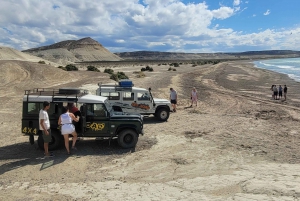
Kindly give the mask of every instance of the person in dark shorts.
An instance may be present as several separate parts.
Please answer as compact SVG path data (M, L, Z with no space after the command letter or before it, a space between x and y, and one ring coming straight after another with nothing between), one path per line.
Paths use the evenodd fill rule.
M173 112L176 112L177 98L177 94L176 90L175 90L172 88L170 88L170 101L172 105L173 109Z
M275 84L273 87L274 99L277 100L278 92L278 90Z
M40 110L39 117L39 129L42 131L43 135L44 145L45 157L51 157L54 155L51 153L49 153L48 149L49 145L49 141L50 143L52 139L50 126L50 122L47 110L50 108L50 104L48 101L44 101L43 104L43 109Z
M278 96L280 100L282 97L282 91L283 89L281 85L279 85L278 92Z
M284 85L283 94L284 92L284 100L286 100L287 91L287 87L288 86Z

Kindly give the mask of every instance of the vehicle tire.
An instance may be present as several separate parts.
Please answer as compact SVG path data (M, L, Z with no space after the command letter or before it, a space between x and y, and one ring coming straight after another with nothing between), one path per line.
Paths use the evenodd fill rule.
M138 135L134 130L130 129L125 129L121 131L118 136L118 144L123 148L130 148L135 147L138 140Z
M48 146L49 151L57 149L57 148L61 145L62 139L61 135L57 132L52 130L51 132L52 140L49 144L49 148ZM38 138L38 145L40 149L44 150L44 145L43 134L40 134Z
M167 120L169 117L170 112L165 108L163 108L159 109L156 113L156 117L161 121L167 121Z

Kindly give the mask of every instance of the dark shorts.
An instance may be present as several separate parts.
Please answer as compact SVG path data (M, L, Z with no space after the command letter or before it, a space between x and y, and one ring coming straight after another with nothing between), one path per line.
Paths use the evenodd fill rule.
M171 100L172 105L173 104L177 104L177 100Z
M278 94L278 92L274 92L274 96L277 96Z
M44 143L48 143L52 141L51 133L51 129L48 129L49 135L46 135L44 131L42 129Z
M279 96L282 96L282 91L279 91Z

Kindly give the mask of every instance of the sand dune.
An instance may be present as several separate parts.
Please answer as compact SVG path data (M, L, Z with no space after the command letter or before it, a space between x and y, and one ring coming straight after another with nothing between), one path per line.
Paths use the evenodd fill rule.
M40 61L44 61L47 64L49 64L53 66L59 66L59 64L43 59L39 57L28 54L9 47L0 46L0 60L11 60L28 61L34 62L36 63Z

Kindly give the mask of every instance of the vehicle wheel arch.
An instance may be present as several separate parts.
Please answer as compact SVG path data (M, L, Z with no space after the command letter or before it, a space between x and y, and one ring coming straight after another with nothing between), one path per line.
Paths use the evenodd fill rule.
M157 108L154 115L155 117L162 121L167 121L169 117L170 113L170 108L166 106L161 106ZM162 115L159 114L162 112L164 112L164 114Z
M136 130L131 127L122 127L124 128L120 130L118 134L118 143L121 147L126 149L127 148L132 148L136 146L138 139L139 135L136 131Z

